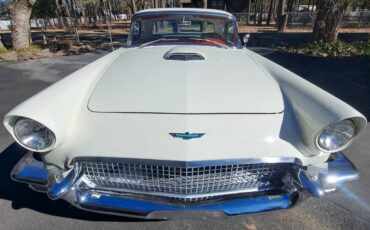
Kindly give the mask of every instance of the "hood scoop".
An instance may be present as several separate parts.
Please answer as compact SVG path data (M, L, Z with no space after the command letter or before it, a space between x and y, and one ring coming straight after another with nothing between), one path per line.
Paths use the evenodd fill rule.
M205 60L205 58L203 54L197 49L193 47L185 46L178 46L173 48L172 48L166 52L163 58L166 60L188 61L194 61Z

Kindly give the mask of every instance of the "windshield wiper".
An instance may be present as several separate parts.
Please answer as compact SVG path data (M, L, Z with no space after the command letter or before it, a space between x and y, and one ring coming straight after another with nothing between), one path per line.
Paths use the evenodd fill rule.
M175 41L179 40L175 38L171 39L162 37L162 38L157 39L146 43L141 44L139 47L139 48L143 48L144 47L158 42L165 41Z
M189 38L190 40L203 41L210 42L220 47L222 47L226 49L230 48L226 45L212 40L203 38Z

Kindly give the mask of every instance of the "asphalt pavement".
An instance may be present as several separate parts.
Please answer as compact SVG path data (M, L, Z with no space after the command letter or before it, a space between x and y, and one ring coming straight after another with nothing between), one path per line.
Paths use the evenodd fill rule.
M339 191L319 199L311 197L293 208L288 210L223 219L201 220L147 221L92 213L78 210L62 200L52 201L43 194L32 191L25 185L14 182L8 177L12 168L25 152L22 148L16 145L3 126L0 126L0 230L26 229L30 230L61 229L131 229L224 229L370 229L370 152L370 125L345 153L357 167L360 173L360 179L347 185ZM277 52L267 49L256 49L255 50L321 87L348 103L370 118L370 60L362 58L323 58ZM53 83L105 54L105 52L99 52L80 55L13 63L0 63L0 118L19 103Z

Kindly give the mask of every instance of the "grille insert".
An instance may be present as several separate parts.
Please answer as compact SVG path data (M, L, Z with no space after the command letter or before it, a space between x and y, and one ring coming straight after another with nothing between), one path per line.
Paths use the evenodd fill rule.
M90 181L95 184L95 188L104 190L128 192L158 196L169 199L174 199L186 202L192 202L206 200L212 198L230 194L262 191L271 190L281 186L281 178L287 170L288 164L273 164L269 163L253 164L234 164L199 166L180 166L162 165L157 162L152 164L147 162L143 163L136 162L132 163L123 159L114 160L110 163L108 159L101 160L95 158L91 160L76 161L75 163Z

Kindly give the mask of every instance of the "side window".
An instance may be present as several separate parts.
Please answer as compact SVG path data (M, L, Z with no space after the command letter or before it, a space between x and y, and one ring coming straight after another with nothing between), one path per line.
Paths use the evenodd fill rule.
M215 32L218 34L223 36L225 29L223 24L217 24L215 27Z
M130 37L128 41L128 45L135 44L136 44L140 41L141 27L141 23L138 21L134 21L131 28L132 31L130 33Z
M226 31L226 39L228 44L232 45L236 45L236 40L235 33L236 29L234 23L231 22L226 25L227 30Z
M133 23L132 30L133 28L133 35L136 36L140 35L140 29L141 25L140 27L140 22L136 21Z
M209 22L205 22L204 25L204 33L215 33L215 27L214 23Z

